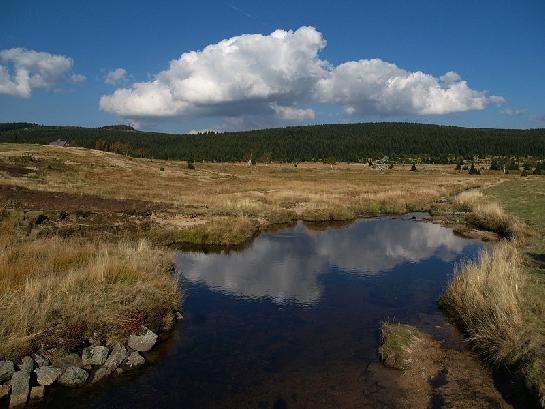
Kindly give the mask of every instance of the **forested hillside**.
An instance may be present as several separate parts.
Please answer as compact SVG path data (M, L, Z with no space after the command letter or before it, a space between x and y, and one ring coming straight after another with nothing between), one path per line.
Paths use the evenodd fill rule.
M508 156L545 158L545 129L520 130L510 129L480 129L409 123L377 123L337 124L279 128L217 134L182 135L135 131L125 125L99 128L61 127L41 126L34 124L19 123L15 124L0 124L0 142L35 143L46 144L57 139L68 140L72 145L111 151L130 155L165 159L200 160L212 161L269 160L287 162L332 160L356 162L386 156L400 159L417 157L426 162L444 163L459 158L471 159L475 156Z

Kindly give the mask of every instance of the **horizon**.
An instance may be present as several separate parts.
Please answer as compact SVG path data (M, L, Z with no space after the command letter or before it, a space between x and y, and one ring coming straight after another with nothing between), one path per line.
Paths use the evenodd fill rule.
M149 130L145 130L133 128L133 131L143 133L157 133L175 135L203 135L208 133L217 134L241 133L263 131L273 129L283 129L303 127L330 126L345 126L356 125L379 124L393 124L416 125L448 127L480 130L498 130L531 131L536 131L545 130L545 126L530 128L505 128L491 127L465 126L453 124L430 123L416 122L390 121L370 121L368 122L323 123L286 125L273 127L254 128L239 130L202 130L191 132L184 132ZM0 122L0 125L9 124L26 123L41 127L62 127L71 128L100 129L118 126L133 126L129 123L111 123L99 124L95 126L88 126L72 124L67 124L63 125L38 123L31 121L18 121L16 122L10 121L8 122Z
M20 3L8 0L0 17L4 32L0 39L0 122L35 122L47 125L98 127L104 124L130 123L140 130L180 134L202 131L235 131L323 124L381 122L421 123L474 128L537 129L545 127L545 85L542 80L545 59L537 57L545 51L545 29L542 24L545 3L535 0L514 4L506 0L437 5L423 0L408 5L398 0L385 3L344 1L334 7L304 1L292 6L244 0L206 4L159 4L152 11L144 0L132 3L130 8L103 2L90 7L65 1ZM62 30L50 30L56 23Z

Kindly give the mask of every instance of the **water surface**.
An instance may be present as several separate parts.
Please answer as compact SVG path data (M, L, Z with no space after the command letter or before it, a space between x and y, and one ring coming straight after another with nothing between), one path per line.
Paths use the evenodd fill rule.
M111 379L102 384L78 390L57 389L47 397L47 407L66 407L66 402L77 408L243 408L330 407L380 407L381 398L396 391L375 390L365 382L365 369L377 361L378 331L381 320L391 319L413 324L454 348L461 348L460 338L438 310L436 300L444 288L455 264L462 259L474 257L482 246L480 242L460 238L446 227L405 218L369 218L341 228L298 225L279 232L260 235L247 249L236 252L210 253L194 252L180 253L176 261L185 295L184 317L171 337L147 357L155 362L134 373Z

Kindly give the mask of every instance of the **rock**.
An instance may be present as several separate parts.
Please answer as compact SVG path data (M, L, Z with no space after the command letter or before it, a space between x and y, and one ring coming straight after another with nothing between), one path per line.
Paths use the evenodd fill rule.
M0 400L2 400L9 396L11 386L6 384L7 385L0 385Z
M48 366L50 365L50 361L47 358L40 354L35 353L32 356L38 367Z
M85 383L89 376L88 372L81 368L72 366L65 369L59 378L59 383L65 386L79 386Z
M42 385L38 386L35 386L31 388L29 399L32 400L42 400L44 397L45 389L46 388Z
M93 335L88 338L88 343L92 346L98 346L102 344L101 338L99 334L96 332L94 332Z
M63 371L59 368L48 366L38 367L34 372L35 372L37 376L37 382L41 385L49 386L50 385L57 381Z
M0 382L4 382L9 380L12 376L15 371L14 365L12 361L0 361Z
M10 381L11 389L10 403L10 407L15 407L25 405L27 401L30 389L30 374L25 371L16 371L12 376Z
M93 346L84 348L82 355L82 365L91 365L100 366L104 364L108 358L109 350L106 346Z
M99 381L108 376L112 373L112 369L103 366L103 367L98 368L93 375L91 382L94 383Z
M25 356L18 365L19 369L28 373L32 372L34 368L34 363L33 359L29 356Z
M119 344L115 344L113 347L111 352L108 358L104 364L104 367L108 368L111 370L113 370L119 366L124 362L127 357L127 350L123 345Z
M130 335L128 342L128 346L132 349L139 352L146 352L150 350L155 344L157 340L158 336L147 328L143 327L145 333L142 335Z
M10 397L9 408L17 408L26 406L27 400L28 400L28 396L24 395L16 395L12 394Z
M142 365L145 363L145 359L138 352L134 351L128 357L125 362L125 365L130 368L134 368Z
M51 362L53 366L60 368L79 367L83 366L81 358L78 354L72 353L68 353L58 357L51 358Z

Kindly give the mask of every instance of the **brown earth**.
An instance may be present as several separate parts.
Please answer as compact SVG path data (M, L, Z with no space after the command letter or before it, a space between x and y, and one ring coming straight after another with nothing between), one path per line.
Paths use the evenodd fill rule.
M384 407L401 408L408 408L489 409L507 409L512 407L504 399L495 386L489 369L483 366L475 354L466 350L457 350L446 348L430 336L414 329L417 333L404 350L405 360L409 364L405 370L392 369L379 364L371 364L367 369L366 383L373 386L369 390L397 390L399 394L390 396Z

